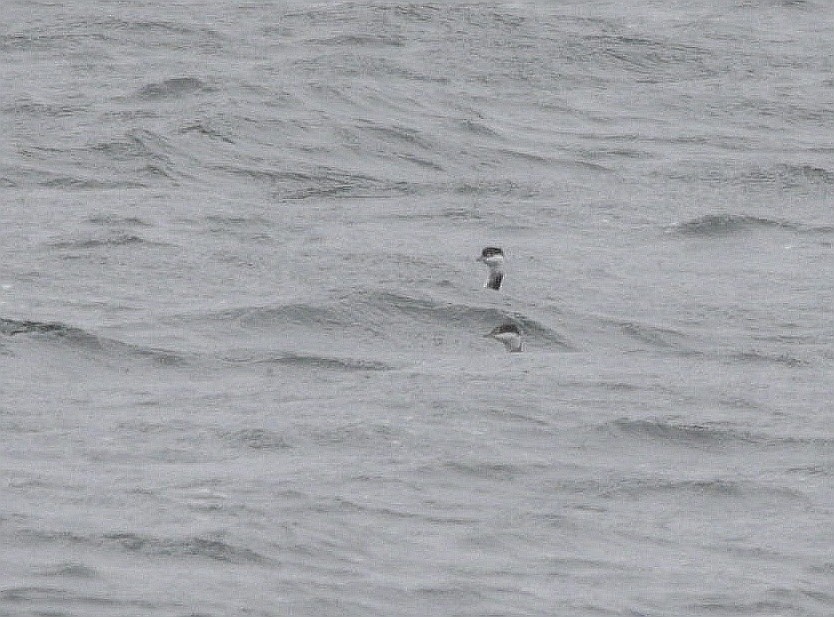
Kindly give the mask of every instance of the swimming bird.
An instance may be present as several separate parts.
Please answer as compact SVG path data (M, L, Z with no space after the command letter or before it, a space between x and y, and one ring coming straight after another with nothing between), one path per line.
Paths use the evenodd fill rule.
M489 333L485 336L493 338L502 342L508 351L513 352L520 352L522 349L522 337L519 329L515 324L507 323L496 327Z
M485 264L489 269L489 277L484 287L495 290L499 290L504 276L503 266L504 262L504 255L502 249L497 247L487 247L482 250L481 256L475 260Z

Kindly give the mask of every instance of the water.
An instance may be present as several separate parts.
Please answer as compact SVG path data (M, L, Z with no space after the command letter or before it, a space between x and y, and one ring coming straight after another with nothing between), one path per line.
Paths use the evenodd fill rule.
M645 3L527 1L443 4L267 2L20 2L3 5L0 172L3 206L0 323L2 505L0 511L0 615L830 615L834 609L832 366L834 128L833 15L825 1ZM501 245L508 256L506 283L498 293L482 288L486 271L473 260L485 245ZM513 355L482 335L505 320L524 329L526 352Z

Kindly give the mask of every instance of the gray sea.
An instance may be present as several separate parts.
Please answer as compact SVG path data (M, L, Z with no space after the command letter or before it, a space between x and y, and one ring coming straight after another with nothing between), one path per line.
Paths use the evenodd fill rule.
M834 616L834 11L829 0L411 2L4 0L0 34L0 616L616 616ZM506 278L500 292L483 288L487 270L474 259L490 244L505 249ZM483 335L504 322L523 330L525 351L513 354Z

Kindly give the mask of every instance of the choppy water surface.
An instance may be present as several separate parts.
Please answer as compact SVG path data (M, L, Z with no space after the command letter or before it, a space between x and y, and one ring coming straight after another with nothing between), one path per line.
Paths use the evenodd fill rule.
M6 2L0 33L0 189L2 196L0 295L0 488L0 615L830 615L834 609L834 432L832 428L834 180L834 15L825 1L650 3L637 8L613 2L353 3L271 2L31 2ZM502 245L509 259L502 291L483 290L485 272L473 259L489 244ZM511 354L482 335L506 320L525 331L525 353Z

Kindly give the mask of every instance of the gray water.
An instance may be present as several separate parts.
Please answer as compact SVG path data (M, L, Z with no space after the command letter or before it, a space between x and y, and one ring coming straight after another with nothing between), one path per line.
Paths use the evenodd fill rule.
M394 615L833 615L834 611L834 260L834 12L826 0L760 0L628 3L547 1L425 3L179 0L171 3L7 0L0 29L0 259L0 614L57 616ZM504 247L508 270L501 292L483 289L486 272L474 259L487 244ZM526 351L511 355L483 334L504 321L520 325Z

